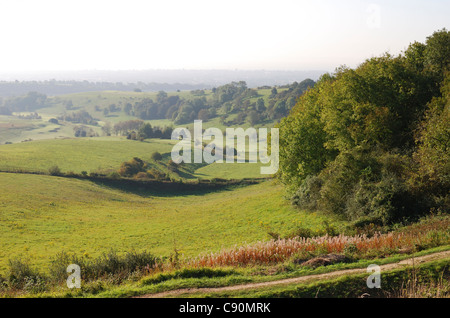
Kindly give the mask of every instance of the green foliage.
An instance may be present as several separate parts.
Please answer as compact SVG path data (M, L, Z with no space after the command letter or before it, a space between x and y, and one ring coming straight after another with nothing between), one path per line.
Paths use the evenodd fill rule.
M320 191L323 185L323 180L316 176L307 176L298 189L292 197L292 204L312 211L318 209L318 203L320 200Z
M448 73L443 84L441 89L442 97L435 98L430 102L423 121L419 127L416 141L419 146L414 154L414 158L418 166L418 171L412 178L411 182L422 191L433 192L439 195L447 195L446 191L450 188L450 119L450 73Z
M118 172L121 176L127 177L131 177L135 175L140 172L145 172L147 167L146 163L144 162L139 158L136 157L131 160L126 162L122 163L120 168Z
M29 92L26 96L15 97L5 100L3 103L5 108L13 112L30 111L34 111L41 108L49 106L48 100L46 95L35 92Z
M51 166L48 170L49 174L53 176L58 176L62 174L61 170L60 169L57 165L53 165L55 166Z
M151 159L157 161L163 160L161 159L163 158L162 155L158 152L154 152L153 154L152 152Z
M162 180L166 178L166 174L154 168L152 168L146 172L151 177L157 180Z
M139 128L139 132L138 133L140 138L147 139L152 137L153 133L153 129L150 123L146 123Z
M45 290L45 278L35 269L31 267L28 260L24 260L19 258L14 258L16 259L9 260L9 272L7 278L7 283L10 287L20 289L24 289L33 292L37 292Z
M79 256L65 252L60 252L50 261L49 270L50 279L54 282L64 282L67 278L67 266L71 264L77 264L81 269L81 278L85 281L94 281L101 278L114 276L118 276L123 279L131 275L137 271L144 273L153 267L157 263L158 259L150 253L146 251L141 252L131 251L121 255L114 250L103 253L100 257L92 259L85 256Z
M293 192L308 175L317 175L324 167L326 162L332 160L335 156L335 151L329 150L324 146L329 138L324 130L324 124L320 119L321 109L320 94L322 87L328 85L329 77L324 75L314 88L308 91L301 97L299 102L288 117L282 119L279 125L280 133L280 147L279 160L280 164L279 177Z
M342 215L352 220L364 217L377 218L384 224L404 218L416 217L420 213L424 213L439 205L448 207L449 171L448 149L450 142L448 97L449 93L449 77L442 76L449 65L450 44L450 33L444 29L428 37L425 44L415 42L401 55L395 57L388 54L367 60L354 70L344 67L338 68L334 75L324 75L315 86L303 95L287 117L280 122L280 169L278 175L291 194L294 204L307 209L321 209Z
M439 80L442 80L445 72L450 71L450 53L449 49L450 45L450 32L445 29L434 32L432 36L427 37L426 46L424 53L424 66L437 76Z
M414 216L420 205L408 190L406 184L399 179L392 175L383 176L382 181L376 182L368 182L362 179L348 198L345 209L346 216L350 219L358 219L362 217L369 217L380 221L384 224L390 223Z

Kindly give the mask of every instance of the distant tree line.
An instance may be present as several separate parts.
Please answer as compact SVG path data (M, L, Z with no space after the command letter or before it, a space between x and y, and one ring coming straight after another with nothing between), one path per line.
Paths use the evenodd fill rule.
M73 131L74 129L74 136L77 137L98 137L98 133L94 131L91 127L89 127L82 125L76 125L78 126L74 126Z
M6 115L10 115L14 112L34 112L39 109L50 106L49 105L46 95L35 92L28 92L26 95L22 96L5 99L0 99L0 114Z
M81 111L70 113L66 113L56 119L66 121L74 123L78 123L88 125L98 125L98 123L87 111L81 110Z
M135 83L109 82L70 81L64 81L50 80L48 81L0 81L0 96L7 97L24 95L31 91L35 91L47 95L61 95L73 93L77 93L95 91L101 91L112 90L116 91L153 92L162 91L191 90L202 89L206 86L202 84L185 84L149 83L139 82Z
M102 127L103 133L108 136L113 135L123 136L127 136L127 139L136 140L142 140L152 138L167 139L171 139L171 135L174 127L165 127L153 126L149 123L146 123L142 120L130 120L126 121L119 122L113 125L108 122Z
M30 120L35 119L42 119L42 117L36 112L32 113L30 113L25 115L23 114L16 116L19 117L17 118Z
M206 121L222 114L222 124L243 124L246 120L252 125L268 119L271 120L285 117L301 95L309 88L314 86L314 81L308 79L299 83L295 82L290 85L284 86L285 90L278 94L277 88L273 88L267 104L261 96L256 101L253 99L259 97L257 90L248 88L245 81L233 82L212 89L212 96L205 96L204 90L197 90L191 91L192 98L182 98L176 95L169 96L166 92L162 91L158 92L156 99L145 98L132 104L128 102L124 107L124 112L128 115L137 117L144 120L167 119L171 120L177 125L189 123L196 119ZM226 117L233 113L237 114L236 119L232 122L226 122Z

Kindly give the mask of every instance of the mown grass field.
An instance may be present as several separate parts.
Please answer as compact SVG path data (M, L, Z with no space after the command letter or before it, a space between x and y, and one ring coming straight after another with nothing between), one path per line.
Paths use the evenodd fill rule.
M300 225L314 229L322 228L323 221L328 220L339 226L340 222L319 213L303 213L296 210L283 198L283 188L270 181L257 185L197 195L179 195L175 193L135 193L116 190L85 180L36 175L0 173L0 272L5 271L9 259L16 257L30 258L30 263L45 267L51 257L63 250L94 257L113 248L121 252L133 250L148 250L157 255L167 256L173 253L175 247L185 256L192 256L250 242L269 239L268 231L276 231L284 234L294 229Z

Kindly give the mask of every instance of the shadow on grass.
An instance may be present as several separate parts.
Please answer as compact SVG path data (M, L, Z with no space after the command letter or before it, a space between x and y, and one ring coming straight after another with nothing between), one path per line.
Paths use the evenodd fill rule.
M218 182L214 182L207 180L201 180L198 182L179 182L157 181L150 180L146 181L126 179L119 179L93 178L89 177L88 180L100 186L114 189L130 193L144 197L158 196L159 197L171 197L178 196L197 195L201 196L206 194L224 191L231 191L236 188L257 184L265 180L262 179L229 180Z

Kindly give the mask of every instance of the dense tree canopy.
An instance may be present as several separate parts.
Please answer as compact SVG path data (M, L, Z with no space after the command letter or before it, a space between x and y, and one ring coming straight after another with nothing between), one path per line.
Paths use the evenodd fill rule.
M335 73L322 76L315 86L303 95L287 117L280 121L280 165L279 178L286 184L296 203L301 206L313 206L344 214L349 218L372 217L387 223L400 215L417 213L438 205L442 208L448 208L448 200L445 196L449 185L448 147L450 142L448 110L450 33L444 29L427 38L426 43L412 43L404 53L398 56L385 55L367 60L355 69L340 66ZM312 196L316 202L311 205Z

